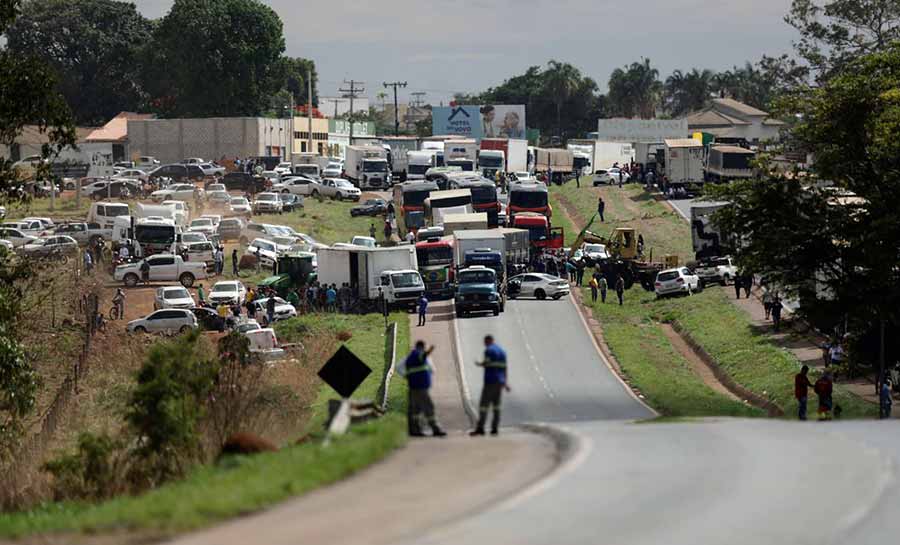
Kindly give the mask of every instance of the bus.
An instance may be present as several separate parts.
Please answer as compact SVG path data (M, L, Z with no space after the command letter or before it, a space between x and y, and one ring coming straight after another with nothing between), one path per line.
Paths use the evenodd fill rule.
M405 237L406 233L411 230L415 231L424 226L424 219L425 201L432 191L437 191L438 187L435 182L423 181L409 181L395 185L393 189L393 209L396 219L398 234L401 238Z
M542 183L520 183L510 185L507 210L508 214L507 225L514 225L513 220L516 213L527 212L534 212L545 216L549 219L552 215L552 210L549 200L549 193L546 185Z
M466 175L468 176L452 176L450 180L450 189L468 189L471 193L473 211L477 213L482 212L487 214L488 218L488 227L493 228L499 226L499 214L501 209L501 205L498 197L495 182L489 180L480 176Z

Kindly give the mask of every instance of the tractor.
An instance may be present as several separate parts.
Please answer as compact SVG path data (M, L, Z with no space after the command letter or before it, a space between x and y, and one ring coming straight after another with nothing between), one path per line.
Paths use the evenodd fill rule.
M653 263L651 250L649 260L644 259L643 248L639 248L639 236L633 228L616 228L611 237L603 237L589 231L584 231L583 242L603 244L609 256L607 259L598 260L592 264L600 270L610 286L614 286L619 274L623 277L626 289L630 289L637 280L646 291L652 291L657 273L666 268L673 268L678 266L678 256L666 255L664 263Z
M311 282L315 279L313 264L314 254L307 252L300 252L293 255L281 255L277 261L277 273L273 276L266 278L257 285L261 288L273 288L282 297L286 297L290 290Z

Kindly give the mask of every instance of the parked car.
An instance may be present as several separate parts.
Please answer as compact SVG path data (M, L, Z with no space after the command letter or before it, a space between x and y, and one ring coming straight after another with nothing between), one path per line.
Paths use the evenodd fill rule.
M196 192L200 192L202 198L202 190L190 183L174 184L166 188L152 192L150 196L151 200L158 202L162 202L168 200L193 201Z
M694 268L694 272L700 277L704 284L708 284L713 282L720 283L724 286L731 282L737 274L737 268L730 257L715 258L710 260L702 261Z
M282 162L272 170L281 175L287 175L291 173L292 166L292 162Z
M257 238L252 241L245 250L245 255L258 256L261 266L271 268L277 260L279 252L278 246L274 241L265 239Z
M196 306L195 302L189 291L185 288L181 286L165 286L157 289L155 293L154 302L154 310L165 309L191 309Z
M235 240L239 240L244 227L244 223L242 219L238 218L224 218L219 224L217 228L217 232L221 240L226 241Z
M56 235L61 236L69 236L75 240L80 244L84 245L88 243L90 239L88 224L83 222L74 222L70 223L65 223L54 226L51 230L45 231L44 236Z
M376 241L373 237L365 236L354 236L351 240L350 245L361 246L372 248L376 248Z
M282 204L283 211L289 213L303 208L304 206L303 197L289 193L277 193L278 197Z
M210 163L201 163L197 165L203 172L205 176L223 176L226 172L225 167L220 166L216 164Z
M229 205L232 199L232 198L228 192L223 190L215 190L211 191L207 191L206 194L207 201L212 205L218 207L224 207Z
M17 228L4 225L5 226L0 226L0 239L8 241L16 248L21 247L34 241L38 238L28 234Z
M203 241L201 242L192 242L183 244L183 248L187 253L189 262L201 262L206 264L209 271L212 271L214 267L215 255L215 247L212 241Z
M276 213L281 214L283 211L283 205L277 193L266 192L258 194L253 202L252 208L254 213L261 214L271 214Z
M556 276L542 273L527 273L510 278L507 285L507 293L510 298L533 297L540 300L543 300L549 297L556 300L568 295L571 290L567 281Z
M332 199L347 200L352 200L359 201L361 194L360 189L356 188L352 183L347 180L336 178L325 179L317 190L324 196L331 197Z
M205 185L204 189L208 192L213 191L227 191L227 188L224 183L208 181Z
M72 237L63 235L37 239L20 247L20 251L22 255L35 258L66 257L77 255L78 251L78 242Z
M271 190L283 193L291 193L297 195L308 196L313 195L318 193L321 186L319 182L308 177L304 176L294 176L283 178L282 182L273 186Z
M139 196L142 189L141 184L135 180L126 180L119 179L113 180L94 191L90 196L91 200L99 201L108 198L135 198Z
M630 175L627 172L623 171L617 167L613 167L609 169L602 169L595 171L593 179L593 186L608 184L614 185L619 183L619 175L621 172L622 179L622 183L628 183L630 179Z
M337 178L341 176L343 169L339 167L333 167L329 166L322 171L322 176L328 178L328 177L333 178Z
M143 318L131 321L127 325L127 332L144 333L170 333L179 332L184 333L198 328L198 323L197 319L191 310L185 309L162 309L154 312Z
M124 282L127 287L135 287L141 280L141 264L146 261L149 266L149 281L153 282L160 281L178 281L183 287L191 287L196 280L207 278L207 272L205 263L184 262L180 256L165 254L156 254L138 262L121 265L116 268L113 276L115 280Z
M145 171L139 169L129 168L118 173L117 177L138 180L142 182L145 182L149 180L149 174Z
M232 215L251 216L252 214L252 206L248 200L244 197L232 197L229 204L230 211Z
M382 199L367 199L366 201L351 208L350 213L351 217L362 216L375 216L384 215L387 211L387 203Z
M254 319L246 319L246 320L236 324L234 329L237 333L244 334L248 332L257 330L261 329L260 324Z
M160 166L149 173L149 179L164 178L168 178L178 182L193 180L201 180L206 176L197 164L172 164Z
M267 238L280 235L294 235L293 231L289 231L283 226L277 226L269 224L251 222L246 224L239 240L242 245L248 244L251 241L258 238Z
M668 269L658 273L654 284L657 297L663 297L667 295L686 294L702 291L703 286L702 279L685 267Z
M282 179L281 174L273 170L266 170L261 173L261 177L267 180L267 185L270 186L281 183Z
M216 227L211 218L206 218L203 217L192 220L189 226L189 231L202 233L206 235L213 235L216 231Z
M143 170L154 169L160 165L160 161L154 157L150 156L141 156L138 160L134 165L134 169L135 168Z
M253 194L260 192L265 191L266 187L266 180L262 178L256 177L251 174L242 172L232 172L227 174L222 178L222 182L229 191L239 190Z
M246 298L247 290L243 283L239 281L220 281L213 285L209 293L208 299L211 304L216 305L221 303L232 304L243 304Z
M194 158L188 158L181 160L181 164L189 165L190 164L198 165L208 162L202 158L196 157L192 157Z
M185 247L189 244L201 242L208 242L209 240L205 233L199 232L184 232L176 235L176 244L180 252Z
M275 297L275 303L276 303L273 322L287 319L298 316L295 308L280 297ZM259 317L267 317L267 305L269 298L255 299L252 304L256 310L256 315Z
M596 243L585 243L582 248L583 251L583 255L594 261L608 259L609 255L606 249L605 245Z
M200 329L204 331L211 331L224 332L228 325L228 320L220 316L216 310L208 307L195 307L191 310L197 319Z

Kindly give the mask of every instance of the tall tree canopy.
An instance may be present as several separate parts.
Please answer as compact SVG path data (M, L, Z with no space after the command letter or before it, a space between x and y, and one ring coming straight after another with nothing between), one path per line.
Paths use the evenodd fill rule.
M609 91L608 98L610 107L615 114L630 118L637 117L648 119L655 117L656 109L660 103L663 85L659 80L659 71L651 66L650 59L645 58L640 62L636 62L624 68L618 68L613 71L609 80Z
M664 88L665 92L665 103L666 109L672 116L681 116L694 111L703 109L709 103L714 75L710 70L700 70L696 68L684 74L681 70L676 70L666 80Z
M279 70L282 53L285 47L281 20L272 9L255 0L176 0L171 10L160 22L154 34L154 48L149 54L150 69L147 87L151 94L151 104L164 115L188 117L258 115L269 106L269 98L285 86L284 72Z
M22 14L8 30L8 48L14 53L20 55L35 55L58 71L60 88L79 124L100 125L122 110L137 110L142 101L140 82L139 50L149 44L151 33L151 23L137 12L134 4L110 0L31 0L24 3Z

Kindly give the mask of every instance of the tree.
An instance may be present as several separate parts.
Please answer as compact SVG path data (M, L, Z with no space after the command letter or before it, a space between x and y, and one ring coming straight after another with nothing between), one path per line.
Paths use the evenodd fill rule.
M318 106L317 85L317 75L314 61L302 58L282 56L279 60L273 73L279 89L286 89L293 97L295 105L306 104L310 101L307 82L308 73L312 75L312 94L311 101L314 106Z
M663 86L658 79L659 74L657 69L651 67L650 59L644 58L640 63L636 62L627 67L615 69L610 76L608 100L614 113L630 118L637 117L648 119L655 117L656 108L659 102Z
M713 196L733 203L716 218L721 227L742 237L736 251L741 265L774 281L781 289L802 299L801 311L815 320L827 317L834 322L848 323L860 353L879 354L878 332L884 323L889 331L900 332L897 311L900 300L900 280L896 266L900 255L900 223L895 205L900 197L900 169L896 166L900 147L896 135L900 129L900 44L893 44L883 52L866 55L848 63L843 70L818 88L805 87L783 100L782 109L799 114L791 135L794 145L813 153L817 159L812 169L816 179L832 182L833 187L822 188L807 179L774 177L726 186ZM886 337L893 345L897 334Z
M282 89L283 73L278 71L288 65L280 60L284 45L281 20L272 9L254 0L176 0L171 10L160 22L154 34L154 47L148 53L148 68L147 86L151 94L151 105L162 115L173 117L247 116L257 115L266 108L270 97Z
M548 69L543 73L544 95L550 97L554 104L556 109L557 135L561 137L562 135L561 115L562 107L571 97L580 84L582 79L580 71L569 63L561 63L555 60L548 61Z
M895 0L793 0L785 21L799 31L800 39L793 44L799 56L807 63L807 67L820 83L824 81L853 61L857 57L884 50L891 42L900 39L900 3Z
M665 100L667 112L676 117L695 111L703 109L709 102L714 74L709 70L699 70L695 68L686 74L680 70L676 70L667 79L665 83Z
M715 74L712 79L712 89L721 96L731 98L761 109L767 109L775 98L786 89L779 85L778 78L773 74L775 59L768 59L772 64L756 66L748 62L742 67L735 67L731 70Z
M59 75L60 89L72 109L78 124L101 125L121 111L136 111L143 100L140 84L140 66L138 62L140 48L150 41L151 23L139 14L134 4L111 0L30 0L23 5L23 13L10 28L8 34L8 48L16 55L33 54L55 69Z

